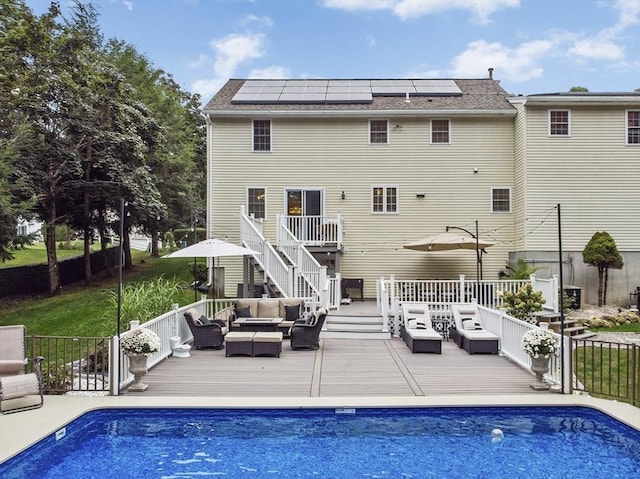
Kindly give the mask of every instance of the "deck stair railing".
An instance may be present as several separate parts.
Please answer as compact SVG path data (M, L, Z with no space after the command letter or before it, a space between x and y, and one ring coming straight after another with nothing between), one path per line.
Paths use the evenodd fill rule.
M295 296L296 285L293 268L289 267L279 254L265 238L262 233L261 229L256 224L255 220L245 214L244 206L241 206L240 223L240 232L241 244L262 254L254 256L254 261L259 265L267 279L278 289L283 296L288 297Z
M300 240L288 226L287 217L278 214L277 241L279 249L292 265L294 269L295 285L294 296L320 296L320 292L324 289L327 278L327 270L325 266L321 266Z

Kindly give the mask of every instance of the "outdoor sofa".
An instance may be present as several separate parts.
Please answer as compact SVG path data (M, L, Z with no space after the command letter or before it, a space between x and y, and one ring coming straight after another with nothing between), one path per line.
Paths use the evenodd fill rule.
M302 299L286 298L238 298L234 305L234 310L229 320L230 330L234 330L233 323L236 319L245 318L281 318L282 320L278 328L286 337L290 329L296 320L301 318L304 307L304 302Z

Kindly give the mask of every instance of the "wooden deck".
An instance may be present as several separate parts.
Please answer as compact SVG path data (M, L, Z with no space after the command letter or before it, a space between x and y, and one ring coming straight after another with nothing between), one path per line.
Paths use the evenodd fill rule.
M530 394L533 390L528 386L535 379L531 374L504 358L496 355L469 355L452 341L443 341L442 354L411 353L399 337L388 340L331 339L321 339L321 347L316 351L293 351L285 338L280 358L225 357L224 351L192 351L189 358L169 358L151 369L142 380L150 386L144 395L165 396L218 397L288 397L401 396ZM124 390L123 394L138 394Z

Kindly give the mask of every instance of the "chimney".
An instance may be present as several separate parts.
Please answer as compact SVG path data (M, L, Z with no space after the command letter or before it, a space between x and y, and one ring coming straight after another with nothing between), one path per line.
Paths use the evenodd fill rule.
M489 75L489 79L492 80L493 80L493 74L494 68L490 67L491 68L488 68Z

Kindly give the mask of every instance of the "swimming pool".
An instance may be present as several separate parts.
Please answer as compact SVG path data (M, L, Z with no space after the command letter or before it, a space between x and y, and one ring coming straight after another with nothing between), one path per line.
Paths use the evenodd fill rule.
M90 412L0 466L0 478L11 478L163 478L223 477L228 478L436 478L577 478L604 477L608 479L637 477L640 472L640 432L598 411L585 407L484 407L478 408L332 409L277 409L269 410L235 409L107 409Z

